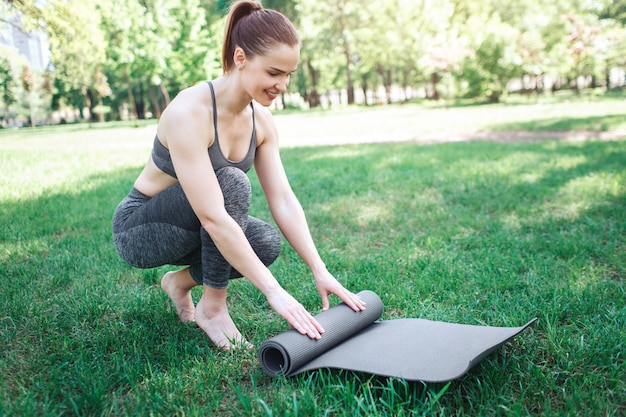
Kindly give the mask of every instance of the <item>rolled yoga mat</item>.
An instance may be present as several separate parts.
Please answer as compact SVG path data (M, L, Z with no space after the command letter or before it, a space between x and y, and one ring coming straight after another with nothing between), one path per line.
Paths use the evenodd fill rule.
M292 376L307 371L324 368L332 368L363 372L388 377L399 377L410 381L417 380L434 383L458 379L488 355L532 324L535 319L520 327L495 327L457 324L412 318L378 321L383 311L382 301L376 293L366 290L357 294L367 303L365 311L355 312L343 302L315 316L325 330L320 340L315 340L292 329L268 339L261 344L258 355L260 364L269 376Z

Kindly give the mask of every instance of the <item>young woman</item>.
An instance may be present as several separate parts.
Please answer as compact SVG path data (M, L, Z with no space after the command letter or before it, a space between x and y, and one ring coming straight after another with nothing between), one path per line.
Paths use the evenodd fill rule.
M290 186L280 158L276 126L267 107L286 89L292 72L296 70L299 58L299 38L293 26L286 17L276 11L265 9L256 1L239 1L232 6L228 16L222 55L224 76L181 91L163 113L158 125L151 156L129 194L118 206L113 218L114 241L121 258L135 267L150 268L168 264L186 266L162 276L161 285L175 306L181 321L195 321L216 345L224 349L241 346L251 347L245 340L229 315L226 299L229 278L245 277L265 295L272 308L300 333L319 340L324 330L309 312L293 297L283 289L267 267L277 258L280 250L280 238L276 230L265 222L248 215L251 193L247 171L254 166L274 220L283 234L312 272L324 309L329 307L328 294L335 294L356 312L366 307L358 296L344 288L327 269L316 249L301 206ZM189 290L198 284L203 286L202 296L195 307Z

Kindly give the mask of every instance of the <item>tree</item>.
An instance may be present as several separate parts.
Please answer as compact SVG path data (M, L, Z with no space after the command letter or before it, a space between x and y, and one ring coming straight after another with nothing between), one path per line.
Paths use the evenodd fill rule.
M615 20L623 25L626 25L626 0L614 0L607 4L599 14L599 18L604 19L611 19Z
M391 87L395 80L393 74L398 73L403 75L402 85L408 84L409 75L415 68L420 48L413 35L421 27L421 20L416 12L416 1L394 0L388 1L376 0L363 5L359 13L362 23L359 28L354 31L354 55L358 58L354 60L355 70L360 79L366 102L369 88L375 88L382 84L385 88L385 96L380 100L389 103L391 100Z
M297 0L264 0L263 3L264 7L268 9L273 9L278 11L284 14L288 18L296 25L299 23L299 15L297 11Z
M299 71L295 73L292 81L298 87L298 91L311 108L317 107L321 104L320 97L322 68L326 65L327 61L332 58L328 52L332 47L332 40L325 21L322 21L321 16L327 15L331 11L327 3L310 0L303 0L298 3L297 8L299 16L306 17L300 21L299 30L302 45Z
M63 91L82 96L84 104L91 108L88 90L93 87L93 76L98 66L104 61L105 39L99 28L99 14L92 4L79 0L51 0L44 2L36 2L32 0L12 0L11 4L24 15L25 19L34 27L38 27L46 31L50 45L50 53L51 65L59 84L64 85Z
M318 82L323 76L328 76L330 85L339 81L333 76L341 73L345 78L341 85L346 88L349 104L354 103L354 83L353 77L355 53L355 33L361 25L362 19L361 11L365 9L359 1L353 0L323 1L311 0L302 0L298 5L298 12L302 18L301 25L301 30L303 45L303 61L309 70L313 91L317 94ZM341 68L336 68L330 73L325 74L321 67L326 62L340 56L342 61Z
M595 42L600 32L600 28L596 25L597 17L592 15L583 16L571 14L566 14L564 18L568 24L569 32L567 39L567 50L572 59L571 68L571 72L576 92L580 92L581 88L583 87L580 83L581 76L594 73L594 56L596 52Z
M17 91L18 85L13 74L13 70L11 65L11 61L3 56L0 56L0 99L5 109L3 119L9 119L10 115L10 106L17 102ZM0 120L1 123L6 120Z
M146 111L144 103L149 102L155 117L160 117L161 112L169 103L171 95L206 78L218 75L220 70L220 51L216 33L222 16L216 16L216 10L211 11L207 19L207 11L211 8L205 4L201 8L199 0L148 0L140 2L136 0L112 0L114 7L101 7L103 30L113 42L109 43L106 51L107 61L103 70L110 80L113 92L112 99L120 108L122 105L121 97L125 97L130 106L132 117L143 118Z
M327 95L330 103L346 95L348 104L356 103L355 88L360 85L367 105L375 91L380 102L391 102L393 88L402 87L401 101L411 98L416 90L430 98L485 97L497 100L513 86L521 91L555 89L571 85L579 89L589 86L622 86L625 55L624 0L526 0L439 0L264 0L264 7L280 10L294 22L302 38L301 61L291 85L311 107L319 106ZM29 27L44 29L51 38L52 62L49 73L34 75L37 99L52 94L52 107L103 108L99 104L110 106L113 118L130 109L131 117L144 118L150 113L157 117L168 104L172 95L189 86L221 74L220 55L224 17L231 0L110 0L85 3L81 0L11 0L0 4L23 14ZM102 95L102 85L110 86L110 95ZM23 90L18 84L18 102L23 99ZM13 71L14 79L20 80L19 68Z
M94 80L94 84L98 103L95 109L95 112L98 116L99 122L104 122L104 116L107 111L103 103L103 98L111 95L112 93L111 89L108 83L107 78L102 72L100 66L95 73Z
M441 99L440 86L441 80L448 80L445 84L447 92L446 97L453 97L453 82L452 75L457 72L464 59L472 54L472 43L477 44L475 27L483 22L488 14L486 10L478 8L482 3L475 4L471 2L462 0L453 1L449 0L438 3L426 2L423 10L424 14L428 16L428 20L423 29L424 45L425 52L418 62L421 68L430 75L430 88L429 97L436 100Z
M168 38L168 42L172 48L172 52L166 60L166 69L163 75L168 85L170 92L176 92L189 86L207 79L216 77L221 74L221 41L222 16L208 16L204 9L200 7L200 0L183 0L170 10L175 25Z
M32 95L34 88L34 77L30 67L28 64L23 64L21 73L20 78L22 88L27 98L27 102L29 107L29 118L31 127L35 128L35 121L33 100L30 96Z

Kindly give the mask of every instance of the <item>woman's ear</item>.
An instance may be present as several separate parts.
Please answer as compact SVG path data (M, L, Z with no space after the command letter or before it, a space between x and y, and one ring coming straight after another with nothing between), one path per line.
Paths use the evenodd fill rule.
M236 68L241 71L245 65L246 57L245 53L241 47L236 47L233 56L233 61Z

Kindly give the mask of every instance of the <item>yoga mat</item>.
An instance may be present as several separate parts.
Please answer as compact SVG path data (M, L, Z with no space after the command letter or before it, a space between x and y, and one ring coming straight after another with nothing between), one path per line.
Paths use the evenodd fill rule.
M307 371L323 368L332 368L363 372L388 377L399 377L410 381L417 380L434 383L458 379L488 355L532 324L535 319L520 327L495 327L457 324L412 318L378 321L383 311L382 301L374 292L366 290L357 294L367 303L365 311L356 312L343 303L314 316L326 331L320 340L315 340L292 329L264 341L259 348L258 357L262 368L270 377L291 376Z

